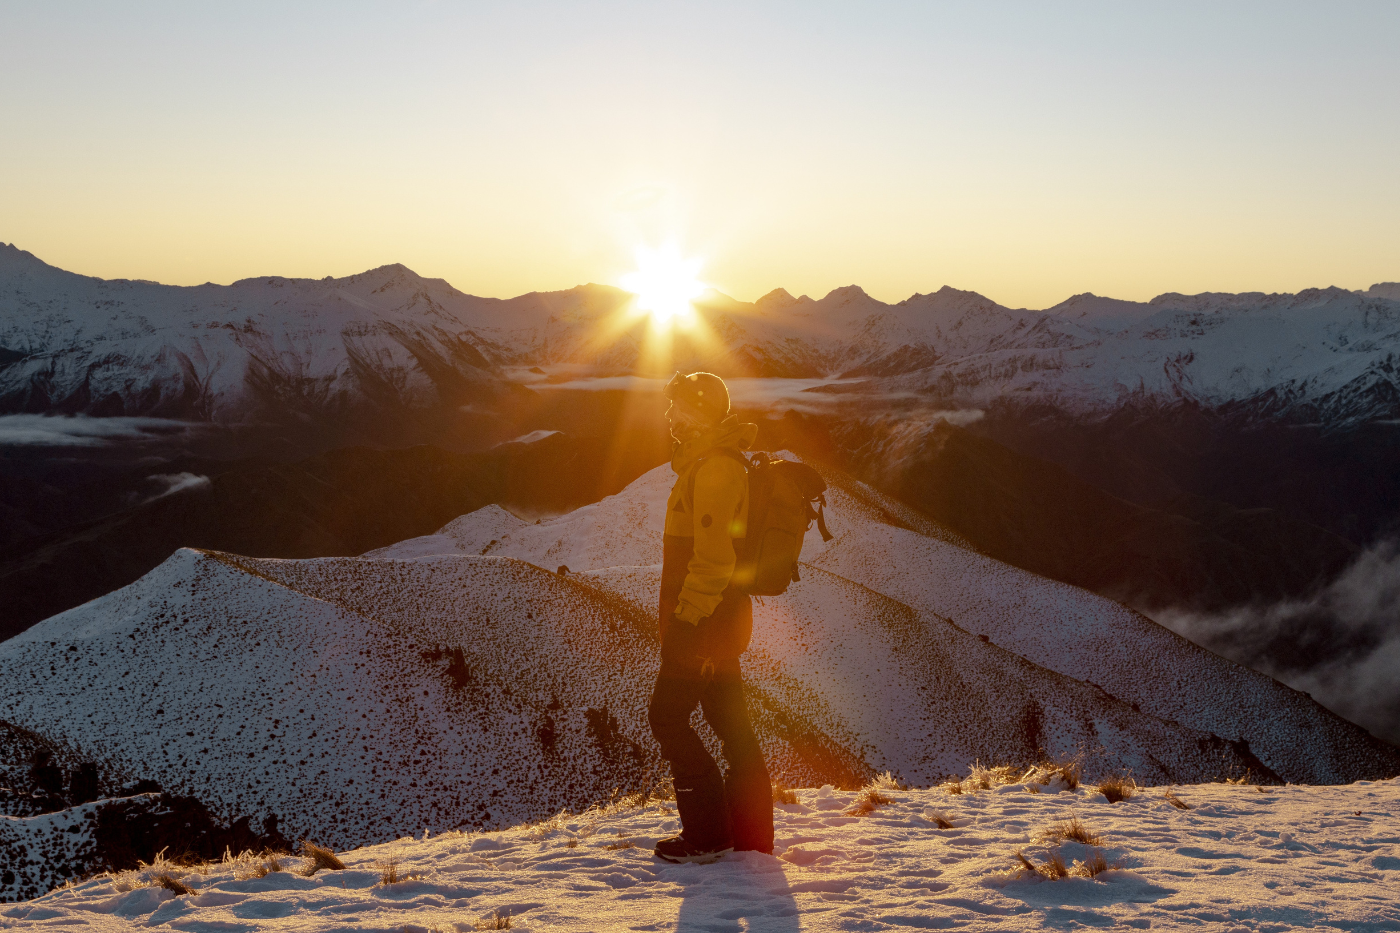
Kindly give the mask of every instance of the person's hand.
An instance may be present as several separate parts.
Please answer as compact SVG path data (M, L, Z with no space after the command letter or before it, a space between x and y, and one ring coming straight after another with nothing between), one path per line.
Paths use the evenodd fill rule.
M707 662L712 670L713 662L709 659L712 653L709 646L708 629L703 618L698 624L689 623L673 615L669 621L662 647L663 659L671 661L685 668L701 670L705 668Z
M699 646L699 636L698 625L681 619L673 613L669 620L663 644L663 655L667 656L679 661L694 657Z

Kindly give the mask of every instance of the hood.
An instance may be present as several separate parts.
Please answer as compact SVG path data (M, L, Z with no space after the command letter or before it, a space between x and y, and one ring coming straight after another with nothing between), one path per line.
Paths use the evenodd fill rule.
M673 453L672 464L673 470L679 475L695 463L701 454L715 447L729 447L742 451L750 448L757 436L758 426L753 423L740 422L737 415L730 415L715 427L698 436L678 445Z

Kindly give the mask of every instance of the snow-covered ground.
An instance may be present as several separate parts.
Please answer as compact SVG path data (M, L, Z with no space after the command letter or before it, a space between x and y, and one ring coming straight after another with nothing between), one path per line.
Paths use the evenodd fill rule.
M1276 932L1291 930L1400 930L1400 780L1332 787L1216 785L1140 789L1131 800L1111 804L1092 787L1035 793L1022 783L951 796L945 788L884 792L891 802L862 817L850 813L857 794L825 788L798 791L796 804L778 805L776 854L743 853L709 866L669 865L655 860L649 848L678 825L672 805L661 803L571 817L496 833L409 838L341 854L346 868L301 876L302 858L283 858L283 870L254 877L255 860L168 872L195 891L181 896L151 883L160 869L98 877L0 911L0 929L173 930L194 931L467 930L488 928L487 919L509 914L511 930L754 931L948 929L1024 931L1084 927ZM1039 866L1058 853L1071 875L1056 879L1025 871L1014 858L1018 851ZM1054 829L1076 817L1100 844L1052 840ZM1100 852L1111 869L1091 878L1073 872ZM383 867L392 860L405 880L383 884ZM1171 804L1168 791L1191 809Z

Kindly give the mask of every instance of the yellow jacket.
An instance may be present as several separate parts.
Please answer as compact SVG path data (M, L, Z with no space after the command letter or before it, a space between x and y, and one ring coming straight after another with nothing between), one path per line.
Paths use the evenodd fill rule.
M693 539L693 549L674 616L693 625L714 611L730 581L736 562L734 539L746 537L749 496L746 469L733 458L716 453L701 461L701 456L716 447L747 450L756 438L758 425L740 422L732 414L714 429L681 445L671 463L678 477L668 498L664 533L668 537ZM690 476L694 472L692 501Z

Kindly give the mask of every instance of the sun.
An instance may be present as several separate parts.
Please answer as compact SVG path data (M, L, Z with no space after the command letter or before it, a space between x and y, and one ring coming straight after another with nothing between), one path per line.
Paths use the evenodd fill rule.
M636 306L639 311L649 314L654 325L668 326L673 322L684 322L693 318L692 301L707 289L707 285L698 280L697 276L703 262L700 258L684 258L673 244L667 244L653 250L640 245L635 252L636 270L622 277L621 286L636 296Z

